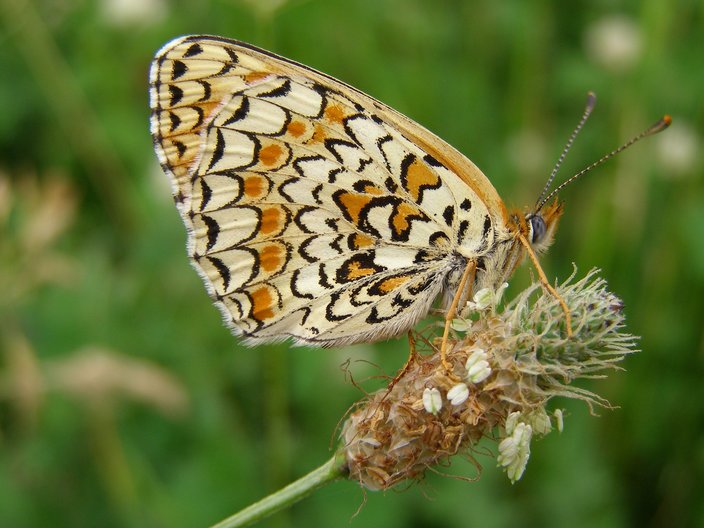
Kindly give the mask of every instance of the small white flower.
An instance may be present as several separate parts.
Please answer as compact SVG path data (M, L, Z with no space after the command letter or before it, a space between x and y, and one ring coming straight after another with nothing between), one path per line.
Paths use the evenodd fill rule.
M437 414L441 410L442 406L442 398L440 392L437 388L426 388L423 393L422 398L423 404L426 411L432 414Z
M523 422L519 422L514 427L512 433L499 444L499 455L497 459L498 464L506 469L509 478L513 484L522 477L530 455L530 443L532 436L532 430L531 426Z
M563 413L562 409L556 409L553 414L555 418L556 422L556 426L557 430L561 433L563 431L564 425Z
M503 283L495 291L490 288L483 288L476 292L472 300L467 302L466 307L466 311L481 311L488 307L495 307L500 301L504 291L508 287L508 283Z
M469 390L468 386L464 383L458 383L449 390L447 394L447 398L453 406L459 405L465 402L469 395Z
M451 328L455 331L460 332L467 332L471 325L471 321L468 321L464 319L457 318L452 320L451 324Z
M540 408L529 414L527 418L528 423L530 424L534 432L539 435L545 435L551 431L552 427L550 418L543 408Z
M482 310L487 307L491 305L494 298L494 292L489 288L481 288L473 297L473 302L468 304L469 305L471 304L475 310Z
M465 367L467 371L466 378L470 383L479 383L485 380L491 373L491 369L487 360L487 354L482 348L476 348L469 356L466 362Z
M516 411L509 414L505 422L505 426L504 426L506 433L508 436L512 435L515 428L522 413Z

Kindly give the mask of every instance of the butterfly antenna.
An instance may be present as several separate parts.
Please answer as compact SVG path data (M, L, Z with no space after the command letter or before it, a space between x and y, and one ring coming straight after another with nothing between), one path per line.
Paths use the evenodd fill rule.
M577 173L561 184L538 204L536 211L540 210L548 201L567 185L606 161L616 155L628 148L643 138L659 133L669 127L672 121L671 116L665 114L662 118L642 132L631 139L616 149L607 154Z
M568 152L571 148L575 139L586 122L595 106L596 102L596 94L590 90L587 95L587 102L582 116L578 124L568 139L553 169L549 178L536 202L536 207L535 212L538 212L545 202L543 199L547 193L552 183Z

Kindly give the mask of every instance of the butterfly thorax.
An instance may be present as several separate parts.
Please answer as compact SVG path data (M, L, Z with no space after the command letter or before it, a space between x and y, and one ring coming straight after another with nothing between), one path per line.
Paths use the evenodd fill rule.
M473 282L465 287L463 298L468 299L475 293L484 288L495 290L510 278L526 256L526 247L520 237L527 242L535 253L540 253L546 250L552 242L559 219L563 211L562 204L556 201L541 211L525 213L517 209L508 212L508 220L503 228L498 230L496 238L485 254L474 258L476 269ZM469 259L458 256L454 268L447 276L443 299L443 306L448 307L457 291L461 276Z

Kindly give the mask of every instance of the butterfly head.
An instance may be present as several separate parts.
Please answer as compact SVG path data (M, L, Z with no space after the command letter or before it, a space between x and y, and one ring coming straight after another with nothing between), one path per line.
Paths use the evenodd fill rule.
M545 206L539 210L526 214L524 218L525 222L524 233L527 239L530 243L534 251L538 253L545 251L552 243L559 220L563 212L563 204L556 199L551 204Z

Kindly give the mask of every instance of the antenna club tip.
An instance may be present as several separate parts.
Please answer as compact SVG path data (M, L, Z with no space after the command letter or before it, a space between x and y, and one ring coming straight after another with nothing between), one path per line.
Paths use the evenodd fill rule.
M595 106L597 98L595 92L591 91L590 90L587 94L587 102L586 107L588 111L591 111Z
M668 128L672 124L672 119L670 115L666 114L659 120L647 131L647 135L650 135L658 133Z

